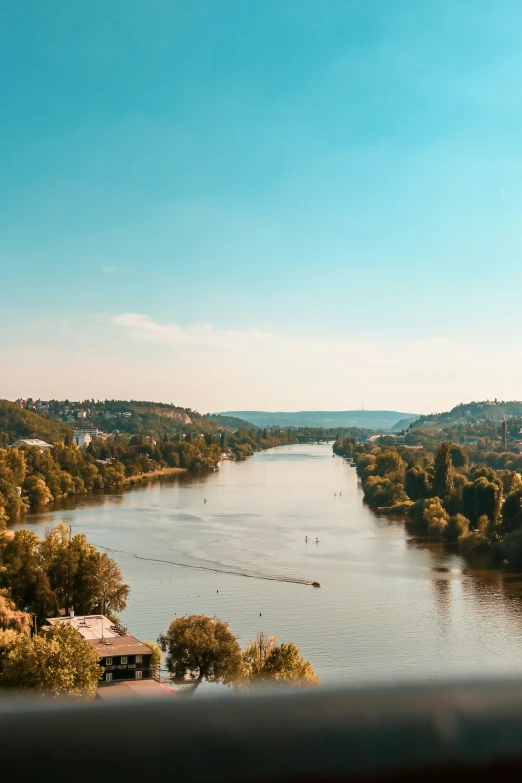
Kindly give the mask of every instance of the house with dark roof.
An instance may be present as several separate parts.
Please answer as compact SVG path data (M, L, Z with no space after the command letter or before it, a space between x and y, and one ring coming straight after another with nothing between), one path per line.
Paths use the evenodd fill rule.
M97 650L100 659L100 663L105 669L102 681L109 682L116 680L138 680L151 678L151 659L152 653L151 649L132 636L128 635L108 639L90 640L90 644Z
M50 626L66 623L75 628L96 650L99 656L100 665L105 669L101 682L109 683L120 680L139 680L150 679L154 672L151 663L152 652L149 647L127 633L126 629L102 615L76 616L72 611L70 616L66 617L47 618L47 622Z

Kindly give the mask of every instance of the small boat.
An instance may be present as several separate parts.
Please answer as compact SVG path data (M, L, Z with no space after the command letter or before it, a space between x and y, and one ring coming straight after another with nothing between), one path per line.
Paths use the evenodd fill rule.
M321 587L321 583L314 581L313 583L312 581L312 586L315 588L319 588Z

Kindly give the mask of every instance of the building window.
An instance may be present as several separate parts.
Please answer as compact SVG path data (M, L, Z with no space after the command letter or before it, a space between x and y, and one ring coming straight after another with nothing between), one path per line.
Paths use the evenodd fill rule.
M122 656L121 659L121 664L127 664L128 659L127 656Z
M135 674L135 678L138 680L141 680L142 678L142 671L140 670L136 670Z
M112 657L107 657L105 660L105 664L108 665L112 665L113 661L112 662Z
M136 655L135 661L137 662L135 663L142 663L142 655Z
M113 676L112 672L107 672L106 675L106 682L112 682Z

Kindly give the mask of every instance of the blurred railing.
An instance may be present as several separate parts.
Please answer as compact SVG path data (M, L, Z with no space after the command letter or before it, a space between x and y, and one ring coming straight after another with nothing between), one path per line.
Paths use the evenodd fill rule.
M522 680L502 680L474 683L353 689L268 692L208 698L198 694L192 699L166 698L148 702L65 704L43 700L0 701L0 766L4 780L42 778L58 781L92 777L94 781L161 780L166 775L180 782L214 783L229 781L282 783L332 781L439 781L445 778L474 781L522 781Z

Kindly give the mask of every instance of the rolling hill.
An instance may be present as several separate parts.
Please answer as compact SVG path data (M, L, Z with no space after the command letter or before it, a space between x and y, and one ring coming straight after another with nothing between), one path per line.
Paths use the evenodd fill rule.
M239 429L248 429L255 425L248 421L236 417L219 414L208 414L205 416L219 426L236 430Z
M418 417L414 424L414 428L427 427L435 425L440 426L465 425L491 421L500 422L504 419L517 418L522 417L522 401L493 401L487 400L459 404L449 411L426 415Z
M289 412L243 411L228 411L220 413L220 417L232 417L242 419L259 427L279 426L284 427L322 427L332 429L339 427L355 427L378 430L385 429L393 429L398 422L405 419L412 420L416 418L415 414L392 411L372 411L357 410L353 411L311 411Z
M52 444L73 433L74 427L67 424L46 418L32 411L23 409L9 400L0 400L0 445L7 446L15 440L23 437L39 438Z

